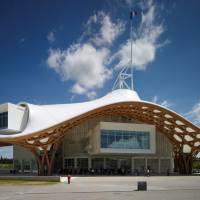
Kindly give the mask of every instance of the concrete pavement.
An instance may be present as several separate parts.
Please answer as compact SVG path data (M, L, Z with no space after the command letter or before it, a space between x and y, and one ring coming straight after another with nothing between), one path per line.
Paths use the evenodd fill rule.
M74 200L79 199L83 200L102 199L128 200L131 199L142 200L144 199L153 200L157 199L162 200L189 200L200 200L200 176L170 176L168 177L164 176L142 177L128 176L130 177L77 177L73 179L71 184L63 183L59 183L54 185L42 186L12 186L8 185L4 186L0 186L0 200L11 200L18 199L22 200L49 199L47 200L56 199L67 199ZM148 191L135 191L137 188L137 181L147 181L147 187Z

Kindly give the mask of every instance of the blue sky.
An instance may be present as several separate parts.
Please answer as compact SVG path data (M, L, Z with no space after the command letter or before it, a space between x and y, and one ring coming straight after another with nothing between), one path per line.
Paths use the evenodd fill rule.
M49 104L85 101L103 96L111 90L114 81L121 67L129 62L129 13L131 6L138 11L138 16L133 17L134 42L133 49L134 71L134 83L135 89L143 100L152 101L164 105L181 114L197 124L200 120L200 44L200 1L195 0L187 1L161 1L101 0L75 0L42 1L24 0L1 0L0 6L0 103L9 102L16 103L25 101L36 104ZM12 150L0 150L0 154L11 156Z

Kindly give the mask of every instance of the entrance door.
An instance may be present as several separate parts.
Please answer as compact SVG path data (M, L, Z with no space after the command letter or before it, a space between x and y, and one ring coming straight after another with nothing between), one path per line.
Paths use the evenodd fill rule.
M110 158L106 158L106 165L107 173L110 174L117 174L118 172L117 159Z
M123 159L119 159L119 163L120 171L121 174L130 174L131 172L131 159L129 158L125 158Z

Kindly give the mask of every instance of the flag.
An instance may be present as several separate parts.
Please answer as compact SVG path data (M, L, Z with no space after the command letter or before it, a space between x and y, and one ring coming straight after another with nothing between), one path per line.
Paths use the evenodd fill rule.
M131 11L130 14L130 19L132 20L134 18L132 17L138 15L138 12L134 10L135 11Z

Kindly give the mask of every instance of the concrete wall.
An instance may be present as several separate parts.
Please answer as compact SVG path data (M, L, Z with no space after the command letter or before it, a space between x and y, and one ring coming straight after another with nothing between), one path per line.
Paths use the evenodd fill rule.
M123 125L119 124L118 128L122 127L122 129L130 129L139 130L143 131L150 130L152 134L151 142L152 150L149 152L132 152L131 155L138 157L150 156L163 157L172 157L172 146L168 138L162 133L156 130L154 126L150 125L138 124L141 122L132 121L129 119L122 118L121 116L107 116L105 117L99 117L85 122L69 131L66 135L64 139L63 146L63 157L70 157L84 155L86 156L91 155L96 155L100 154L100 133L99 135L100 123L102 121L107 122L111 122L106 125L107 128L113 129L113 125L114 125L116 129L117 124L112 124L114 122L122 123L128 123ZM117 155L113 151L110 155ZM106 123L104 123L104 127L105 125Z
M105 116L103 117L97 117L84 122L78 126L67 132L63 142L63 156L66 157L77 155L83 155L94 154L99 153L99 143L100 139L99 134L99 123L100 121L113 122L130 122L134 123L135 121L131 119L119 116Z
M123 153L100 153L99 149L100 145L100 133L99 135L100 123L101 121L108 122L130 123L141 130L142 126L146 127L148 129L149 127L155 130L153 126L139 124L138 121L131 120L127 118L123 118L120 116L105 116L103 117L99 117L86 121L78 126L67 132L63 142L60 154L62 154L61 158L88 158L89 165L88 163L89 168L91 168L91 158L113 158L120 159L127 158L132 159L132 170L137 169L141 169L141 166L146 167L149 165L157 171L159 167L161 172L166 172L167 169L173 169L172 158L172 146L170 142L166 136L162 133L156 130L155 137L155 141L156 146L155 153L131 153L127 154ZM31 166L31 161L36 161L32 153L22 147L14 145L14 159L21 162L24 160L29 161ZM155 162L154 164L153 159ZM60 166L57 167L60 168Z
M28 109L22 106L17 105L9 103L4 104L0 105L0 113L4 112L8 112L8 127L6 129L0 130L1 133L6 134L18 132L20 132L25 128L28 118Z

